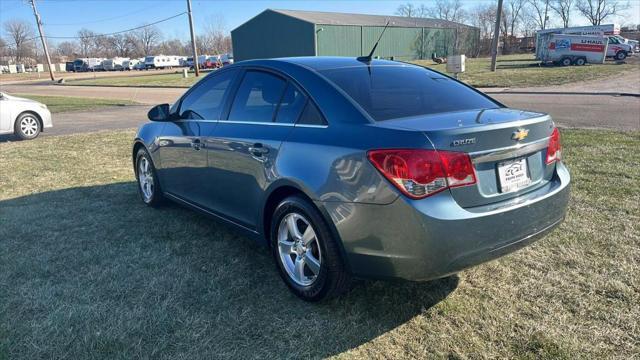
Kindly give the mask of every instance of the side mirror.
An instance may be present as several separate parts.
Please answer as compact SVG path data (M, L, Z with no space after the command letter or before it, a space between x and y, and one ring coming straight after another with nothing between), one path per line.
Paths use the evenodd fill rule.
M170 119L170 108L169 104L164 103L166 104L163 104L157 105L150 109L148 113L148 119L152 121L169 121Z

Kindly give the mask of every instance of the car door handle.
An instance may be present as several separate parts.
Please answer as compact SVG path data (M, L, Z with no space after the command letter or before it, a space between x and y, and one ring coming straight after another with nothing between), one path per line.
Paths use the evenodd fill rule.
M257 143L252 146L248 148L248 149L250 153L257 157L261 157L263 155L268 153L269 151L269 149L265 147L260 143Z
M195 150L199 150L204 147L204 143L201 142L200 139L194 139L191 143L191 147Z

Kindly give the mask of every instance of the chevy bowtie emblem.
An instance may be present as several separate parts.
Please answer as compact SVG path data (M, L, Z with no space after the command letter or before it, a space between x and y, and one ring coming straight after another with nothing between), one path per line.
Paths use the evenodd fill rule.
M511 138L516 141L520 141L525 139L528 135L529 131L528 129L519 129L513 133Z

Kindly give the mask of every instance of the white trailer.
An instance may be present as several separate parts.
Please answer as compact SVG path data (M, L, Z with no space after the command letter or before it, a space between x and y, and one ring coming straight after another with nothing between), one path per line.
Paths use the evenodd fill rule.
M586 36L600 36L608 38L608 51L606 56L615 58L617 60L623 60L628 56L633 54L633 45L625 43L619 39L620 28L620 24L607 24L603 25L599 25L561 28L548 29L537 31L536 48L537 53L538 49L544 47L545 37L550 34L562 34Z
M145 65L146 69L160 69L165 68L180 67L180 56L173 56L160 55L156 56L147 56L145 59Z
M595 64L604 62L606 56L608 43L608 37L598 36L589 36L547 33L537 36L540 44L536 49L536 58L545 64L552 63L565 66L574 65L584 65L587 63Z
M73 61L74 72L78 72L97 71L102 70L102 63L104 59L100 58L80 58Z
M136 65L140 63L141 61L144 62L144 59L128 59L122 62L122 69L125 70L132 70L136 68Z
M103 70L108 71L117 71L115 70L121 71L125 68L124 67L123 65L125 61L129 61L129 58L116 57L111 59L107 59L102 62Z

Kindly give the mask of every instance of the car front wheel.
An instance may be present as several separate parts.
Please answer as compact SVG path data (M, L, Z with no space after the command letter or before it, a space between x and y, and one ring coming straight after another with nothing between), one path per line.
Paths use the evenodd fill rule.
M616 53L615 58L618 60L624 60L627 56L627 55L625 51L618 51L620 52Z
M293 293L307 301L318 301L333 297L340 294L349 288L350 276L343 263L338 245L317 209L307 200L299 196L292 196L283 200L277 207L272 218L270 236L272 253L281 277Z
M136 159L136 165L135 172L138 185L138 191L144 203L153 207L157 207L163 201L163 197L157 177L156 169L150 156L146 149L142 148L137 152Z
M39 121L35 115L31 113L23 113L16 119L14 133L15 131L16 136L22 140L29 140L34 139L38 136L41 131L41 126Z

